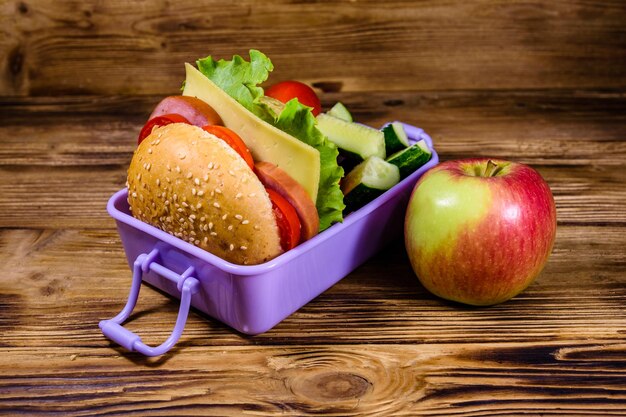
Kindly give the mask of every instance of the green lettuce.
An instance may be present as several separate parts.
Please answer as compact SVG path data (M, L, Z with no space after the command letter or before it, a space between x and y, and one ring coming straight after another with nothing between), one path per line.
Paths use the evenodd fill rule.
M273 66L269 58L259 51L250 49L250 62L239 56L235 56L229 61L223 60L216 61L210 56L196 61L198 70L250 111L262 119L307 144L318 150L320 154L320 181L316 205L320 220L320 231L324 230L332 224L343 220L342 212L345 207L343 200L343 195L339 187L339 182L343 174L343 169L337 165L338 148L330 141L316 128L316 120L309 107L305 106L294 99L288 102L280 113L276 114L270 107L263 103L264 90L258 85L267 80L269 73L273 70Z

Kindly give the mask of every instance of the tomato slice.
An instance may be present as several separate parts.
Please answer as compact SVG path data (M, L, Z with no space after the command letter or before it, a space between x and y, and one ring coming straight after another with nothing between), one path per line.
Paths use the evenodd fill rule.
M275 84L265 90L265 95L276 99L284 103L286 103L293 98L297 98L300 103L304 105L312 108L313 115L316 116L321 112L321 104L317 95L313 89L306 84L298 81L289 80Z
M203 130L216 136L224 141L240 155L251 169L254 169L254 162L250 151L240 137L232 130L223 126L215 125L208 125L203 127Z
M266 188L267 191L272 202L273 210L279 229L282 250L286 251L296 247L300 241L301 235L301 224L296 211L292 205L276 191Z
M140 133L138 139L138 145L148 136L151 134L152 130L156 127L160 127L168 125L174 123L182 123L191 124L184 116L177 114L172 113L159 116L152 118L145 124Z

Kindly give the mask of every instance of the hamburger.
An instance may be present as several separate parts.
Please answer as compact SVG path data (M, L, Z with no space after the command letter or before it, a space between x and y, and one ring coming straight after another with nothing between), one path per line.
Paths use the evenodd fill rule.
M184 95L167 97L158 104L140 134L139 143L128 170L128 203L133 216L233 263L248 265L263 263L307 240L342 218L343 198L339 185L343 171L337 164L338 149L317 130L311 109L294 100L281 107L263 100L262 88L252 86L264 81L271 68L271 62L259 51L251 51L251 62L235 58L231 61L214 61L209 57L198 61L198 70L188 68Z

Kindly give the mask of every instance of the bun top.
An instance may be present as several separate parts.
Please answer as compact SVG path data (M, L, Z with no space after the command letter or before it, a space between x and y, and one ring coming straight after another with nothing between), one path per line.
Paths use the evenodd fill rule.
M272 204L264 187L254 173L240 156L222 140L196 126L176 123L155 129L135 150L128 172L128 200L133 216L212 253L230 262L241 264L258 264L273 258L282 253L279 232L272 209Z

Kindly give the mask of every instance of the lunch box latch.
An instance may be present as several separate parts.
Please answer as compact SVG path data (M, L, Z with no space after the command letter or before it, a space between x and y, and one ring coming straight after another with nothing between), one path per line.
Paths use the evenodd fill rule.
M160 252L155 248L151 252L139 254L133 264L133 275L131 287L126 305L118 315L111 319L100 321L99 327L107 338L130 351L136 351L147 356L158 356L164 354L173 347L180 338L188 317L192 296L199 291L199 281L193 275L195 271L193 267L189 267L181 275L156 262ZM121 325L131 314L137 302L142 281L143 274L151 271L158 274L176 284L177 288L181 295L178 315L172 333L165 342L158 346L152 347L143 343L139 335L125 328Z

